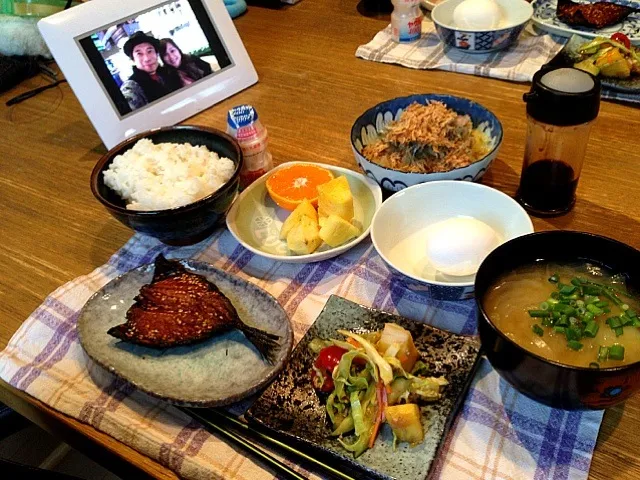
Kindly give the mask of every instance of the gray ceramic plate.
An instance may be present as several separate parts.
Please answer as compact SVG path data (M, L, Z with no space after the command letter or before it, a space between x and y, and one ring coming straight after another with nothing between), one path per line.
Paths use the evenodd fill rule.
M336 296L331 296L320 315L297 346L284 370L256 401L246 414L248 419L303 446L310 447L330 461L337 461L358 473L357 478L424 480L428 474L469 385L479 357L479 342L475 337L461 336L394 315L370 309ZM391 429L384 425L374 447L356 459L339 445L337 440L329 438L330 429L326 419L324 404L313 388L310 379L310 370L315 357L307 348L312 338L341 338L338 329L366 332L382 329L385 322L394 322L410 330L423 361L432 367L434 376L443 375L450 381L440 401L421 408L426 434L423 443L413 448L404 443L393 450Z
M628 79L621 79L599 76L603 88L627 93L640 94L640 77L632 77ZM557 62L572 66L575 63L581 60L581 55L577 52L580 46L590 41L590 39L575 35L573 35L560 53Z
M198 407L217 406L233 403L254 393L269 383L282 368L292 348L293 334L287 314L271 295L254 285L201 262L182 260L182 264L189 270L204 276L216 285L231 300L243 322L281 336L275 364L270 366L240 331L233 330L197 344L158 350L123 342L107 334L109 328L125 321L125 315L142 285L150 283L153 275L153 263L130 271L113 280L89 299L80 314L78 321L78 331L81 344L88 355L98 364L147 393L178 405Z

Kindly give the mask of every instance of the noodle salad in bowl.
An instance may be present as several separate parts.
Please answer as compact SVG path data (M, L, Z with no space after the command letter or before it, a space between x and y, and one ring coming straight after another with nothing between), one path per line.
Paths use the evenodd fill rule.
M387 190L398 191L413 185L435 180L457 180L476 181L482 176L497 155L503 136L502 125L495 115L483 106L470 100L449 95L422 94L398 98L380 103L363 113L355 122L351 131L351 142L356 161L366 174Z

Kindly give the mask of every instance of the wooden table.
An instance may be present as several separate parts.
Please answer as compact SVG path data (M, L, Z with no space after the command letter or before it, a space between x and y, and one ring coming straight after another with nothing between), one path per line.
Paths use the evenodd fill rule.
M519 181L525 138L525 115L522 94L529 88L525 85L440 71L421 71L356 59L354 51L388 23L388 17L365 17L358 12L356 0L304 0L298 5L279 8L253 7L235 22L260 77L258 84L185 122L224 128L227 109L241 103L253 103L270 133L270 147L276 163L297 160L324 162L358 170L349 145L349 128L363 110L385 99L413 93L447 93L471 98L495 112L504 125L505 137L499 156L481 182L513 195ZM105 149L68 85L63 85L11 108L2 107L0 118L0 204L3 212L0 222L0 348L4 347L26 317L57 287L98 267L128 240L132 232L112 218L93 197L89 188L89 172ZM610 236L640 249L640 128L639 109L603 101L600 114L591 135L575 208L567 215L553 219L534 219L535 230L562 229L582 230ZM0 400L77 447L100 457L124 476L138 476L142 472L158 478L175 478L174 474L157 463L88 426L54 412L36 400L1 383ZM591 466L590 479L640 479L640 395L606 412ZM2 104L14 95L45 83L37 77L0 96Z

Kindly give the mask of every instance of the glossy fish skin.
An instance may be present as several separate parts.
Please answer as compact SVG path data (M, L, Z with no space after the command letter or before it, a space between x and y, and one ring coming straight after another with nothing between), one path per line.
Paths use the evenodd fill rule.
M557 9L557 17L563 22L573 26L584 26L598 29L618 23L636 10L632 8L608 2L600 2L580 4L569 0L558 0Z
M196 343L231 329L240 329L267 360L271 362L279 337L246 325L242 322L230 300L212 283L202 276L189 272L177 261L167 260L160 254L156 259L153 279L151 284L143 286L126 314L127 322L111 328L107 333L124 341L154 348L165 348Z

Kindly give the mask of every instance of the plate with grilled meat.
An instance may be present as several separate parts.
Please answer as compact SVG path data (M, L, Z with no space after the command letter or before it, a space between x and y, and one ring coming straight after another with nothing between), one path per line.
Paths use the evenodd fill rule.
M205 263L191 260L170 260L159 254L153 263L136 268L113 280L91 297L81 312L78 321L78 331L81 344L88 356L101 366L147 393L178 405L197 407L219 406L239 401L266 386L282 368L292 348L293 334L287 314L274 297L255 285Z
M633 0L613 0L609 1L587 0L535 0L532 4L534 11L532 20L536 26L548 32L559 36L570 37L575 34L590 38L598 36L609 36L617 32L622 33L628 37L633 44L640 44L640 2Z

